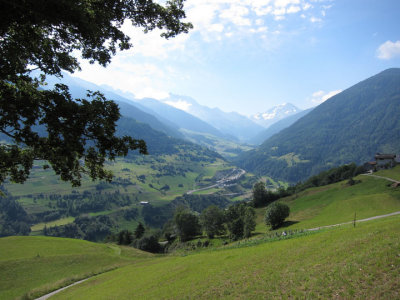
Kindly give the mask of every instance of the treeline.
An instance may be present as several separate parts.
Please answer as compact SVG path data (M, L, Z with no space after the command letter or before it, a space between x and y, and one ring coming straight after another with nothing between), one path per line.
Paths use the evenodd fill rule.
M85 216L76 218L73 223L67 224L62 226L46 227L44 228L43 233L45 236L64 237L70 238L83 239L91 241L102 241L114 231L116 227L116 224L114 220L107 215L93 217Z
M210 206L203 210L201 214L197 214L190 210L182 206L177 207L177 208L172 219L164 226L163 233L166 239L170 242L177 238L181 241L185 242L205 233L209 239L228 233L229 238L233 240L238 240L243 238L247 238L251 236L251 232L255 230L256 223L255 220L255 211L253 207L246 203L242 202L231 205L225 210L213 205Z
M281 188L274 192L269 190L266 190L264 182L259 182L254 185L253 190L253 205L256 207L262 207L267 205L281 198L289 196L310 188L322 186L331 184L345 180L351 180L353 183L352 178L365 172L364 166L358 166L354 163L352 163L330 169L322 172L317 175L311 177L304 182L300 182L295 185L289 187L285 189Z
M123 229L117 234L109 236L108 240L116 242L119 244L129 245L142 250L156 253L173 251L176 247L180 247L180 243L185 243L199 237L201 237L205 234L210 240L217 236L237 240L250 237L256 226L255 216L255 211L251 204L242 202L230 205L227 209L222 209L216 205L212 205L202 210L200 214L191 210L183 205L176 207L172 216L164 225L162 231L152 232L146 234L143 226L140 222L134 233ZM209 242L200 243L202 247L208 246ZM161 239L166 241L162 243L158 242Z
M144 220L147 225L153 227L162 228L167 221L172 218L177 207L182 206L190 210L195 212L200 213L209 206L214 205L218 207L223 208L227 207L231 203L228 198L218 195L191 195L186 194L176 198L172 201L166 205L161 207L157 207L150 205L145 205L142 209L141 213Z
M31 217L27 214L21 205L16 201L14 197L9 196L8 192L4 187L0 187L0 237L15 235L28 235L30 232L30 224L32 221Z

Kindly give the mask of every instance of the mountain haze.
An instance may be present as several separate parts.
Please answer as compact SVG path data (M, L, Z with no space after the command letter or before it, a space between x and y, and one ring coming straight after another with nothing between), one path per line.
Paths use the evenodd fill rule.
M192 115L182 110L169 105L157 100L150 98L145 98L137 101L139 104L148 108L155 112L159 116L161 116L166 119L175 124L180 128L202 133L206 133L211 134L218 137L226 137L226 135L221 132L217 129L211 125Z
M258 124L266 128L267 128L278 121L300 112L301 110L292 104L290 103L285 103L278 105L271 108L264 112L253 115L251 119Z
M178 107L179 105L186 110L185 111L210 124L226 135L243 142L248 142L253 137L262 131L264 128L243 115L236 112L225 112L217 108L211 108L200 104L190 97L177 95L170 95L170 98L161 100L169 104Z
M145 111L137 106L134 102L119 95L107 89L102 89L102 87L81 79L70 76L68 73L63 73L63 77L61 81L58 78L50 76L45 77L49 87L51 87L58 83L62 83L68 85L71 95L75 98L85 98L88 90L94 91L99 90L104 94L106 98L115 101L119 106L121 115L134 119L140 122L148 124L152 128L165 134L177 138L182 138L184 137L178 130L177 126L170 123L167 124L158 119L151 111ZM134 132L131 133L134 137Z
M290 126L298 120L310 112L313 108L309 108L311 109L304 110L283 119L273 124L250 140L251 143L258 145L264 142L269 138L275 134L286 128Z
M255 150L247 152L239 157L238 162L241 166L256 173L270 176L291 182L296 182L330 167L352 162L361 163L371 160L376 152L400 152L400 68L384 71L353 86L329 99L317 107L294 124L271 137Z

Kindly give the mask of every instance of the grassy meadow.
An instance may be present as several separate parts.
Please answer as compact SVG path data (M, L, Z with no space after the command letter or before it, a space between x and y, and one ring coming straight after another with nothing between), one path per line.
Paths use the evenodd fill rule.
M0 288L0 299L13 299L27 294L32 299L40 295L84 278L125 265L149 259L152 255L130 247L120 247L110 244L98 244L80 240L48 237L6 237L0 239Z
M400 189L391 187L391 183L387 180L373 177L363 176L362 175L355 178L359 183L351 186L345 181L325 186L311 188L292 196L279 200L290 206L290 214L285 225L284 229L305 229L353 221L356 214L356 219L361 219L393 212L400 211ZM256 231L261 233L269 231L263 220L266 208L261 208L257 210L257 224ZM400 167L389 171L391 176L400 176ZM382 171L375 174L382 177L389 172Z
M222 239L211 240L210 247L193 251L178 251L170 255L152 255L127 247L122 247L111 244L97 244L79 240L43 237L9 237L0 239L0 277L4 279L0 284L0 299L12 299L26 295L31 298L84 278L99 274L91 279L56 295L53 299L121 299L144 298L156 299L187 298L348 298L399 298L400 252L400 215L357 224L354 229L351 224L311 233L305 232L284 238L274 238L262 219L266 208L257 209L257 224L255 236L251 239L224 245ZM291 213L285 226L278 231L310 228L353 221L355 212L358 219L400 211L400 190L392 187L387 180L359 175L355 180L360 182L351 186L345 181L326 186L309 189L281 200L290 206ZM396 167L391 175L395 176L400 169ZM37 224L35 228L39 228L44 224Z
M291 239L260 244L256 246L208 251L185 256L168 256L120 268L97 276L87 281L55 295L53 299L184 299L188 298L199 299L234 299L307 298L356 298L363 299L368 298L395 299L399 298L400 283L398 279L400 275L400 215L358 224L355 228L351 226L323 230L317 233Z

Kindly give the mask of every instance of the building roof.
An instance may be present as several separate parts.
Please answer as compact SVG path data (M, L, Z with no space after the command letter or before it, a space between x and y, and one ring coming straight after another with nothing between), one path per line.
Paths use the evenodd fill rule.
M384 154L378 153L375 155L375 159L394 159L396 158L396 154Z

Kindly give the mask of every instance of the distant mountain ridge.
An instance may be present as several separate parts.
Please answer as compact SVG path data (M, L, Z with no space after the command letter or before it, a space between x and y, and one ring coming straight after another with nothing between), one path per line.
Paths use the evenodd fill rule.
M150 98L145 98L137 101L140 105L146 107L154 112L155 112L156 116L160 116L175 124L180 128L198 132L211 134L218 137L226 138L227 136L214 127L208 123L182 110L157 100Z
M279 105L278 105L271 108L264 112L255 114L251 118L254 122L266 128L267 128L278 121L298 113L302 110L290 103L284 103Z
M217 108L211 108L200 104L190 97L172 94L169 98L163 99L162 101L171 105L176 106L180 105L185 106L185 111L210 124L226 135L239 141L246 142L265 129L245 116L235 112L225 112Z
M242 167L258 174L267 175L294 183L331 167L352 162L360 164L371 159L376 152L400 153L400 68L386 70L351 87L324 102L294 124L271 137L255 150L247 152L238 157L237 163Z
M266 141L267 139L283 130L284 129L290 126L298 120L310 112L313 108L309 108L311 109L304 110L285 118L278 121L251 139L250 141L252 144L259 145Z
M88 90L93 90L91 91L100 90L107 98L116 102L119 106L121 115L134 119L140 122L148 124L152 128L164 133L169 136L177 138L185 138L179 131L178 128L171 123L167 124L161 121L157 118L149 111L145 111L137 106L131 101L109 90L104 90L99 86L87 81L74 77L64 72L62 80L51 76L46 77L46 81L50 87L57 83L62 83L67 85L71 94L74 98L85 98Z

